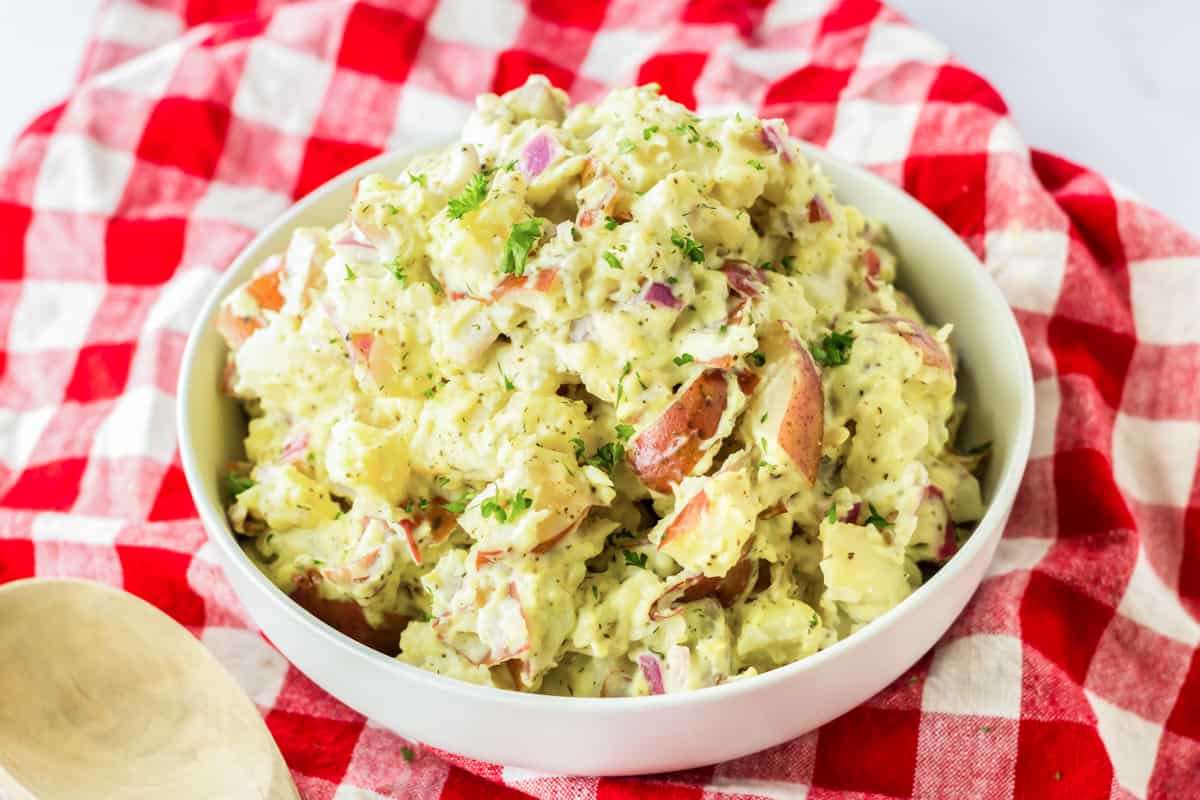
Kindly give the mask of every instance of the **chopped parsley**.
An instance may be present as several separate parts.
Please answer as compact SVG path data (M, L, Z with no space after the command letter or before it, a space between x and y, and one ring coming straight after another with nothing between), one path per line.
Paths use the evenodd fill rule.
M401 755L404 761L408 762L412 762L415 757L415 754L413 750L407 746L402 746L401 751Z
M384 204L384 208L390 215L394 215L398 213L399 209L395 206L391 204Z
M473 492L466 492L459 500L444 504L444 508L449 512L455 514L462 514L476 494Z
M869 524L873 525L880 530L890 527L894 524L882 516L872 504L868 502L868 508L870 513L865 524Z
M447 213L453 219L460 219L466 214L478 208L486 198L490 185L490 173L482 171L473 176L458 196L449 200L447 207Z
M513 159L506 164L503 169L508 172L514 171L518 162L518 159Z
M809 621L809 625L810 629L817 627L819 623L819 619L815 611Z
M703 263L705 259L703 245L699 244L695 240L672 229L670 234L671 242L683 253L685 257L695 263Z
M617 391L614 406L614 411L620 408L619 407L623 396L623 384L624 378L631 372L631 362L627 361L624 365L618 383Z
M694 124L688 123L681 123L673 129L676 134L682 135L686 135L688 143L693 144L700 142L700 135Z
M449 484L450 480L449 476L439 476L435 478L435 483L437 483L439 487L444 487Z
M409 173L408 176L411 183L426 187L426 176L422 173Z
M623 154L627 154L632 152L635 150L636 146L633 141L627 138L622 138L618 144L618 153Z
M349 264L345 265L346 276L346 280L351 281L355 280L357 277L356 273L350 268Z
M685 353L673 358L673 362L678 366L682 366L694 361L694 357L690 353Z
M746 356L748 362L757 367L761 367L765 365L766 357L762 351L754 351Z
M616 435L619 441L624 442L628 441L634 431L633 425L623 424L616 424L615 429Z
M780 259L786 274L791 275L794 269L794 256L785 256Z
M442 293L442 289L441 284L436 280L432 279L428 282L434 294L438 295Z
M605 229L610 231L615 230L618 226L620 224L618 220L611 216L606 215L604 225Z
M606 250L602 255L607 264L612 268L619 270L623 269L623 266L615 254L610 251Z
M532 504L532 499L526 496L524 489L519 489L507 505L497 499L498 495L490 497L483 501L480 506L480 514L485 518L494 517L498 523L515 522Z
M525 265L529 252L542 234L542 220L537 218L513 224L506 245L502 265L502 271L506 274L512 274L518 276L524 275Z
M586 451L586 443L580 438L572 438L570 441L574 448L577 461L582 461Z
M648 556L646 553L637 552L624 549L623 554L626 565L645 569L647 564Z
M826 515L826 519L829 523L833 523L837 522L837 510L836 503L831 503L831 504Z
M824 337L820 343L811 345L810 350L816 362L825 367L831 367L843 365L848 362L854 338L850 333L839 333L834 331Z
M755 169L760 171L765 169L764 165L759 161L755 159L748 159L747 164Z
M500 364L497 362L497 368L499 373L502 378L505 389L510 392L515 390L515 386L504 372Z
M234 472L230 472L227 476L228 484L233 497L236 497L245 491L251 488L255 485L255 481L248 476Z
M402 263L399 257L398 257L387 264L387 269L405 286L407 282L406 268Z
M660 126L656 125L645 127L642 132L642 136L644 141L649 141L654 134L658 132Z

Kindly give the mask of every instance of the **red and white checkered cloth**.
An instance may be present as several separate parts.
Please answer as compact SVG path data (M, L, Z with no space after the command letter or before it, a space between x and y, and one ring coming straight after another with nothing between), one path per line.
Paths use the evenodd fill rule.
M77 89L22 134L0 179L0 582L32 575L88 576L144 596L187 626L225 663L259 705L305 798L499 798L921 797L1200 797L1200 314L1200 243L1118 187L1063 159L1027 149L995 90L950 58L943 46L873 0L766 2L727 0L494 1L113 0L102 11ZM941 216L979 255L1015 310L1034 366L1038 416L1031 464L995 562L976 597L937 648L891 688L821 730L765 752L711 768L638 779L560 779L479 763L424 749L368 722L308 682L256 633L210 555L179 466L172 409L180 351L201 300L252 233L325 179L390 147L440 139L457 131L476 93L511 89L532 72L542 72L578 99L598 98L610 86L657 80L668 95L700 110L742 108L786 119L793 132L898 183Z

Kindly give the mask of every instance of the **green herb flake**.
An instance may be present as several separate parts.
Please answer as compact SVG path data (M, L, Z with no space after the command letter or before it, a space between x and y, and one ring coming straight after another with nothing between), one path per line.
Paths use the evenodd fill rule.
M683 254L687 258L693 262L702 264L705 259L703 246L690 237L672 229L670 235L671 241Z
M625 378L630 372L632 367L631 362L627 361L624 365L618 383L617 391L614 406L614 411L619 409L623 394L623 382Z
M618 153L623 154L627 154L631 153L635 150L636 146L633 141L627 138L622 138L618 144Z
M497 369L503 381L503 384L506 390L510 392L514 391L515 386L504 372L500 364L497 362Z
M819 623L819 619L815 611L809 621L809 625L810 629L816 628Z
M615 429L616 435L619 441L623 442L627 442L634 432L634 429L632 425L624 424L616 424Z
M350 268L349 264L345 265L346 276L346 280L351 281L355 280L357 277L356 273Z
M503 273L523 276L529 252L542 234L542 221L539 217L513 224L506 243L502 266Z
M442 288L440 283L436 280L430 279L429 284L434 294L439 296L442 292Z
M836 503L832 503L829 508L826 515L826 521L832 524L837 522L837 510Z
M405 762L411 762L415 759L415 754L413 750L407 746L402 746L401 751L401 756Z
M401 261L399 257L387 264L387 268L395 278L401 282L401 284L406 286L407 282L407 275L406 268Z
M425 174L421 173L407 173L411 183L419 185L424 188L427 187L426 178Z
M687 136L688 143L695 144L699 142L701 137L695 125L690 123L681 123L673 129L676 134Z
M854 338L849 332L841 333L834 331L824 337L820 342L809 347L815 361L823 367L833 367L846 364L849 359Z
M877 529L881 530L890 527L894 524L881 515L872 504L868 503L869 515L865 524L869 524L874 525Z
M399 211L398 207L391 204L384 204L384 209L391 215L396 215Z
M785 256L780 259L786 274L791 275L794 270L794 256Z
M234 472L230 472L227 476L228 483L232 496L236 497L245 491L251 488L255 485L255 481L248 476Z
M459 500L444 504L444 508L449 512L453 514L462 514L476 494L473 492L466 492Z
M647 564L648 556L646 553L637 552L629 550L623 550L624 560L626 565L645 569Z
M606 250L602 255L607 264L612 268L619 270L623 269L623 266L615 254L610 251Z
M586 443L580 438L574 438L568 441L573 445L577 462L581 462L583 460L586 450Z
M759 161L755 159L748 159L747 164L756 170L764 170L765 166Z
M615 230L618 226L620 224L618 220L611 216L606 215L604 225L605 229L610 231Z
M750 353L746 356L748 363L760 368L764 366L766 361L766 355L761 351L755 351Z
M678 366L682 366L694 361L694 357L690 353L685 353L673 358L673 362Z
M658 132L660 126L656 125L645 127L642 132L642 137L644 141L649 141L654 134Z
M477 209L486 199L490 185L490 171L481 171L473 176L458 196L449 200L447 207L447 213L453 219L459 220L466 214Z

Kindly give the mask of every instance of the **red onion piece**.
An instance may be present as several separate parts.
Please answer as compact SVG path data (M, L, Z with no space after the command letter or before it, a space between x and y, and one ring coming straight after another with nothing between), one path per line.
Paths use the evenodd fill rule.
M652 694L660 695L665 693L665 689L662 674L660 661L656 656L647 653L639 654L638 661L642 671L650 687Z
M861 508L861 502L856 502L840 520L841 522L855 524L858 518Z
M531 180L541 174L555 158L558 149L554 139L547 133L539 131L525 144L521 154L521 168L524 175Z
M675 309L680 308L682 304L674 294L668 285L658 282L653 282L646 291L645 298L649 303L660 306Z
M784 163L790 163L792 159L789 149L785 140L781 135L774 127L764 124L760 132L760 139L767 148L779 154Z
M422 565L422 560L421 553L413 532L415 527L411 521L403 520L397 524L403 532L409 553L415 565ZM394 531L397 525L392 525Z

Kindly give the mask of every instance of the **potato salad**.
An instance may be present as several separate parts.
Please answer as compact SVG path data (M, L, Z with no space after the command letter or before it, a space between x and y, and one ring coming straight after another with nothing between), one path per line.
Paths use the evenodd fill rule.
M829 180L800 153L782 122L739 115L700 119L650 86L614 91L598 104L569 107L567 95L536 77L505 96L482 95L457 144L412 160L401 173L362 178L345 219L330 228L302 228L223 303L217 323L230 348L224 386L247 410L246 459L230 466L228 516L253 563L301 606L356 640L422 669L477 684L556 695L619 697L681 692L756 675L816 653L868 624L903 600L956 551L984 510L975 470L987 451L954 449L961 414L949 327L931 327L893 282L898 267L881 228L835 198Z

